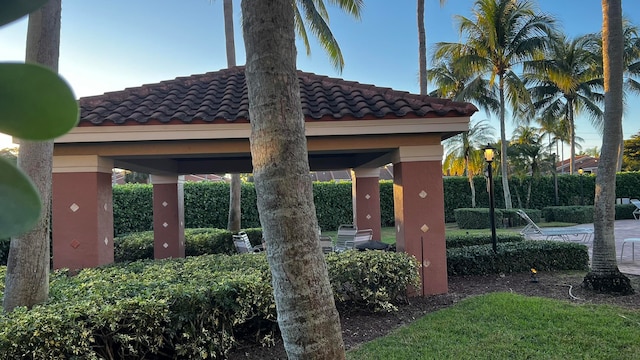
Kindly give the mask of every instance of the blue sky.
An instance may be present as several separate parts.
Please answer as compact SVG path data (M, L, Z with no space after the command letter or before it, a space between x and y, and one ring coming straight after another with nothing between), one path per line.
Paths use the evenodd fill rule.
M70 83L78 97L97 95L102 93L225 68L226 62L221 0L63 0L60 73ZM332 67L321 48L312 42L312 54L308 57L299 43L298 68L305 71L414 93L418 93L418 49L415 0L367 0L361 21L355 20L330 7L331 27L342 48L345 60L345 68L341 75ZM555 16L567 35L573 36L600 31L602 21L601 2L597 0L537 0L539 10ZM456 14L469 16L474 0L450 0L441 8L438 0L426 0L426 15L427 39L429 46L440 41L460 41L453 19ZM26 35L26 18L0 29L0 61L20 61L24 59L24 47ZM640 130L640 107L637 98L632 98L624 120L624 137L628 138ZM577 135L584 138L584 148L601 147L601 138L586 118L580 118L577 125ZM237 63L243 65L245 60L240 21L240 1L234 1ZM640 25L640 8L630 0L623 1L623 13L635 24ZM490 115L489 119L499 135L498 116ZM479 112L473 119L487 119L485 112ZM0 147L6 146L6 139L0 138ZM509 121L507 137L514 127Z

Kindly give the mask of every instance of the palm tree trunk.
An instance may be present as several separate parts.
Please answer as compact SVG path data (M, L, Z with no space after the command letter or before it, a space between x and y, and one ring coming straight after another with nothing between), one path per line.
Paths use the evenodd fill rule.
M573 176L575 169L575 150L576 146L575 139L575 125L574 120L573 103L572 99L567 99L567 109L568 107L567 115L569 124L570 148L570 160L569 173Z
M617 267L614 230L615 210L614 204L616 187L615 178L619 145L621 141L621 134L623 103L623 41L621 0L602 0L603 20L603 28L602 32L605 98L603 141L596 180L594 219L594 231L593 250L591 271L585 276L584 285L589 288L599 292L629 294L633 292L629 279L621 273Z
M21 140L18 158L18 165L31 179L40 195L42 206L42 211L35 228L19 237L12 237L8 258L3 305L5 311L10 311L19 306L30 307L47 301L49 290L50 246L50 214L52 171L53 141L35 142ZM61 9L61 0L50 0L42 7L29 15L26 49L26 62L43 64L57 73L59 54Z
M500 118L501 146L501 171L505 209L511 209L512 207L511 195L509 187L508 178L507 144L506 134L505 115L506 108L504 92L504 79L502 74L499 74L499 84Z
M467 149L467 154L465 157L465 172L468 178L469 183L471 192L471 198L472 208L476 207L475 186L473 180L473 175L470 170L469 167L469 158L468 151Z
M239 232L241 229L241 190L242 184L240 174L231 174L230 188L228 223L227 229L232 232ZM233 11L232 0L224 0L223 7L225 30L226 51L228 68L236 66L233 17Z
M296 55L294 25L294 9L290 0L242 0L244 38L246 53L246 76L251 124L251 151L260 220L267 247L267 257L271 271L278 322L288 359L345 359L345 353L338 314L336 310L323 253L320 248L317 222L310 178L304 120L301 106L299 85L296 69Z
M417 18L418 28L419 50L419 72L420 94L425 96L428 92L427 85L427 65L426 42L426 34L424 21L424 17L425 9L424 11L425 1L423 0L417 0Z

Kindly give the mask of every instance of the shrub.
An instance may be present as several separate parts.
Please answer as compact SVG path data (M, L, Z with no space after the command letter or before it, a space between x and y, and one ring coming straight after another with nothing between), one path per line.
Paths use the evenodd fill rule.
M404 253L377 251L347 251L343 253L331 253L326 256L328 271L336 302L344 306L373 311L385 311L396 310L394 303L405 299L409 286L420 287L419 265L415 258Z
M478 275L529 271L532 268L543 271L562 270L584 270L588 268L589 259L587 247L580 244L538 240L534 241L526 240L519 242L498 244L498 251L495 255L490 245L481 245L447 249L447 267L449 275Z
M615 207L615 218L616 220L625 219L634 219L633 212L636 208L634 204L616 204Z
M5 239L0 239L0 265L7 265L8 256L10 244L10 238L3 238Z
M0 314L0 346L4 358L68 359L221 358L235 343L237 338L269 336L275 328L276 315L269 269L264 254L214 255L157 261L143 261L82 270L78 275L70 277L62 270L51 274L50 301L45 305L37 306L30 310L19 308L10 313ZM327 256L327 262L333 288L342 290L336 293L336 303L345 307L357 304L359 310L391 310L395 302L403 299L409 285L418 286L418 264L414 259L402 253L373 251L361 252L349 251ZM5 267L0 267L0 274L4 274Z
M464 235L446 235L446 246L449 250L449 248L455 248L478 245L492 244L492 239L491 234L468 234ZM523 236L518 234L497 234L496 239L497 243L514 242L519 242L524 240Z
M559 206L547 207L542 210L546 221L551 222L558 221L562 222L583 224L585 223L593 223L593 212L594 208L593 204L588 206Z
M489 209L487 208L463 208L461 209L455 209L454 213L457 225L461 229L485 229L491 227ZM495 222L498 227L503 223L503 216L501 211L495 211Z

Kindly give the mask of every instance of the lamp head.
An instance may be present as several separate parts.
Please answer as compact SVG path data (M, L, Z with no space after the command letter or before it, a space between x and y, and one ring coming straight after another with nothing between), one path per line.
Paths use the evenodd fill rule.
M579 175L583 175L584 171L583 168L579 168L578 171Z
M486 162L490 163L494 160L495 154L495 148L493 147L489 144L487 144L487 145L484 149L483 147L484 153L484 157L486 161Z

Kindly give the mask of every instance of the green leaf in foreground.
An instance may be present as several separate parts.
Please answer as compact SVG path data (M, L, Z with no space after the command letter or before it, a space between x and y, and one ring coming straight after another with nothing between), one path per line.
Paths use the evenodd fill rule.
M7 24L24 16L30 13L39 8L47 2L47 0L4 0L0 2L0 26Z
M0 132L15 136L22 139L35 140L53 139L64 134L73 128L78 123L78 106L72 91L65 81L52 71L40 65L15 63L1 63L0 68L0 108L3 112L0 116Z
M8 237L19 234L28 230L33 227L40 215L41 208L40 199L37 191L28 177L15 166L4 159L0 158L0 199L2 199L2 206L0 206L0 238Z

